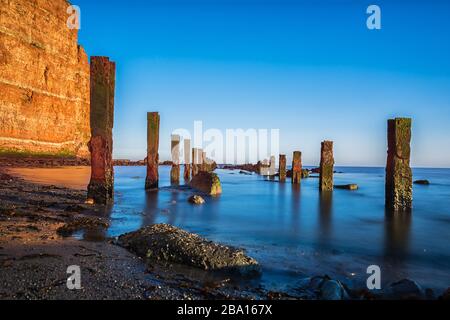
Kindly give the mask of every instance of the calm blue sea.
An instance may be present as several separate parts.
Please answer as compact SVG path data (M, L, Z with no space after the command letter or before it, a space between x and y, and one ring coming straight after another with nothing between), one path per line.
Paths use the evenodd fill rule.
M357 191L336 190L331 194L320 194L318 190L318 178L303 179L301 187L294 187L288 182L283 184L255 175L242 175L237 171L217 170L223 185L223 195L217 198L208 198L204 206L194 206L186 202L190 192L166 189L146 194L143 187L146 172L144 167L117 167L115 172L116 198L111 214L112 224L109 230L109 236L116 236L153 223L168 223L222 243L243 248L261 263L263 270L261 284L268 288L277 289L291 288L308 276L327 274L355 287L365 287L367 266L376 265L381 267L383 285L404 278L414 279L424 287L442 290L450 286L450 169L414 169L414 179L428 179L432 183L428 186L414 185L414 209L412 213L393 216L384 211L384 168L364 168L338 167L335 179L336 184L356 183L361 188ZM160 167L160 186L169 186L169 167Z

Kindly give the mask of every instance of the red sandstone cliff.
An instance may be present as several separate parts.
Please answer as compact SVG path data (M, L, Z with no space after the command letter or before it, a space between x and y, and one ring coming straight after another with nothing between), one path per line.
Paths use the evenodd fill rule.
M77 45L77 30L71 30L66 26L69 15L65 12L70 4L65 0L0 0L0 151L21 151L43 153L88 156L87 143L90 137L89 98L89 65L87 56L82 47Z

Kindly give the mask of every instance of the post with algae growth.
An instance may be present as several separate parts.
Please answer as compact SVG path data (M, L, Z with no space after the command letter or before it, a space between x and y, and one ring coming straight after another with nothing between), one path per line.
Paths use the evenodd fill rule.
M180 181L180 145L181 137L178 135L172 135L171 138L171 154L172 158L171 179L171 184L174 185L179 185Z
M184 159L185 163L184 168L184 178L185 182L189 182L190 181L191 171L191 140L189 139L184 139Z
M89 148L91 155L91 178L88 187L88 199L92 199L96 204L106 204L113 200L114 186L114 173L112 161L113 140L112 133L114 118L115 77L115 63L111 61L106 57L91 57L90 66L90 113L91 139L89 143Z
M202 149L197 148L193 148L192 151L192 164L193 162L192 169L192 177L196 176L201 170L202 168L203 153Z
M147 115L147 172L145 188L147 190L153 190L158 189L159 181L159 175L158 171L159 167L159 140L160 118L159 113L155 112L149 112Z
M280 155L279 158L279 181L281 182L285 182L286 180L287 173L286 172L286 155Z
M320 177L319 181L320 187L320 191L333 191L333 182L334 166L333 145L333 141L323 141L321 145L321 152L320 173Z
M300 151L296 151L293 153L292 172L292 184L299 184L301 183L302 169L302 164L301 157L302 155Z
M388 150L386 170L386 184L385 188L386 196L386 208L398 211L409 211L412 207L412 171L410 167L410 161L411 147L410 149L412 120L409 118L397 118L388 120Z

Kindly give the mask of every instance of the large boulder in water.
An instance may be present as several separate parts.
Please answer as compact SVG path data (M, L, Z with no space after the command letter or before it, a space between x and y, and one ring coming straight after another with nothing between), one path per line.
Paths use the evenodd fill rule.
M194 176L189 184L189 186L200 191L210 195L221 195L222 191L221 183L218 175L212 172L207 172L201 171L196 175Z
M157 225L148 226L136 231L120 236L117 243L141 257L153 261L182 264L200 268L205 270L228 271L237 272L246 274L259 273L259 266L257 261L245 254L243 250L236 249L211 242L199 236L167 224L155 224Z

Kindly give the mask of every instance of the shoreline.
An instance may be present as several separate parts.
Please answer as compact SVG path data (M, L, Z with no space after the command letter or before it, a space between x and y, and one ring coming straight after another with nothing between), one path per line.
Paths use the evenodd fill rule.
M215 276L208 272L182 266L171 265L167 268L158 264L150 264L123 248L116 245L116 241L105 237L110 213L104 207L85 204L86 191L66 188L49 183L45 184L37 184L11 174L15 170L0 167L0 265L2 269L0 282L7 284L0 291L0 299L208 299L320 299L321 295L319 284L324 281L333 283L335 291L350 292L348 296L342 295L342 299L380 299L380 296L373 295L366 289L357 290L347 288L344 284L325 277L312 277L310 283L297 290L285 292L272 292L261 287L257 282L231 278L223 275ZM65 280L67 276L66 269L70 265L80 265L83 270L87 270L87 286L79 291L71 291L66 288ZM72 232L79 230L89 233L89 241L76 239L71 236ZM423 298L432 299L438 298L429 292ZM28 168L23 170L57 170L59 169ZM69 230L68 235L62 236L62 229ZM58 168L65 170L77 170L76 166L68 169ZM74 176L66 174L67 181Z
M87 221L83 227L85 231L95 233L104 231L103 226L107 224L108 218L103 207L84 205L86 192L59 187L34 184L8 174L6 169L0 167L0 265L2 269L0 276L0 283L4 284L0 289L0 300L23 299L74 299L78 300L91 299L166 299L170 300L191 299L268 299L270 295L285 297L282 293L273 294L258 287L240 286L226 277L219 279L204 279L194 270L180 266L163 267L158 264L150 265L122 247L115 245L113 239L103 238L96 241L79 240L70 236L66 237L61 235L60 229L77 221ZM72 265L80 265L82 272L82 290L68 290L66 286L67 268Z

